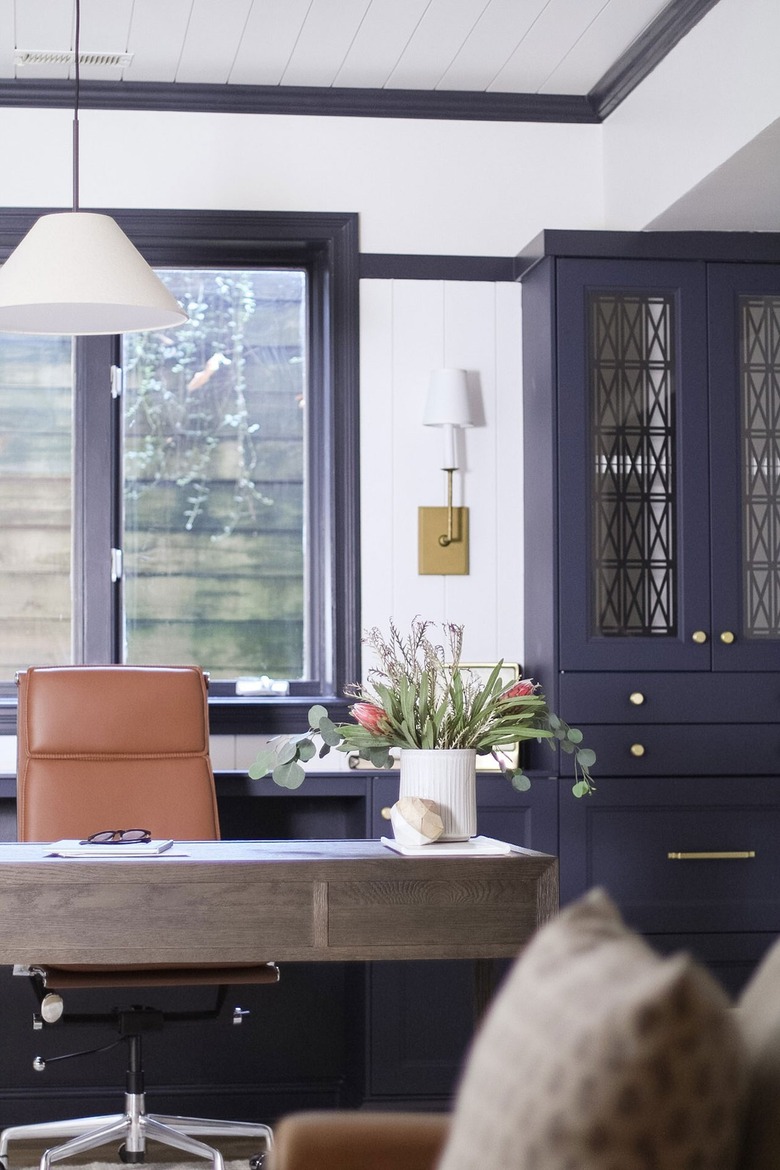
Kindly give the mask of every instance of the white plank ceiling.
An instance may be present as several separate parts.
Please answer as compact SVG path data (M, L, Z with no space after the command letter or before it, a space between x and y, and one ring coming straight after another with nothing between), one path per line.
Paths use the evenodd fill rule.
M138 82L337 87L586 95L668 4L668 0L81 0L81 54L133 54L126 66L82 65L82 79ZM68 78L73 68L66 63L16 64L16 51L68 52L74 45L74 0L0 0L0 78Z

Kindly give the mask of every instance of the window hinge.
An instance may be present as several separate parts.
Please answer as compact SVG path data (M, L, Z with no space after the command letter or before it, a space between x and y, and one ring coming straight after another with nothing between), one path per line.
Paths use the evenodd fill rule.
M118 582L122 577L123 560L122 549L118 548L111 548L111 556L110 560L111 566L111 579L112 583Z
M111 384L111 393L112 399L116 399L122 396L124 388L124 372L121 366L112 365L110 370Z

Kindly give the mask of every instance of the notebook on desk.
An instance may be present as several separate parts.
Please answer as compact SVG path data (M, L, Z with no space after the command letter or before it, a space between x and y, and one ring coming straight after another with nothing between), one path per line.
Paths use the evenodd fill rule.
M145 857L158 855L170 849L173 844L173 839L140 842L105 844L86 843L75 839L64 839L52 843L48 851L48 856L67 857Z
M402 855L419 857L448 856L486 856L500 854L509 854L513 848L511 844L482 836L474 837L464 841L438 842L422 845L405 845L392 838L382 836L381 840L382 844Z

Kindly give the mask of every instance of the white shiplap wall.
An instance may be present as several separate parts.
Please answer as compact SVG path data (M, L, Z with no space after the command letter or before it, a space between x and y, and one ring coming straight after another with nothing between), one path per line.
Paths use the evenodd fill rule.
M475 661L522 659L522 469L520 287L513 284L398 280L361 282L361 518L363 626L386 626L389 616L404 626L416 615L462 622L466 627L465 656ZM430 370L444 365L467 369L484 414L481 424L462 433L461 470L455 477L455 501L470 508L471 541L470 572L467 576L419 576L417 570L417 507L445 504L445 478L441 465L442 431L422 426L422 414Z

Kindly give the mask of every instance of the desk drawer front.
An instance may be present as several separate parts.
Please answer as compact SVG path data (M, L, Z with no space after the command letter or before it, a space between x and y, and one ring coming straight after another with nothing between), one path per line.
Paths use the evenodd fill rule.
M533 931L538 912L527 880L510 878L502 881L460 880L391 881L332 884L329 889L328 940L330 946L338 948L384 947L391 951L407 947L410 958L421 948L452 945L454 932L460 932L465 954L474 955L479 947L505 947L507 955L517 953L521 944Z
M140 917L128 904L127 888L109 883L57 885L23 881L23 874L16 889L2 891L3 944L23 962L80 963L192 963L255 962L275 959L276 945L290 938L291 931L303 946L313 946L315 940L313 895L309 883L259 883L199 882L133 883L132 899L145 909ZM45 934L40 930L40 922L47 923Z

